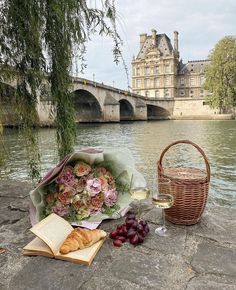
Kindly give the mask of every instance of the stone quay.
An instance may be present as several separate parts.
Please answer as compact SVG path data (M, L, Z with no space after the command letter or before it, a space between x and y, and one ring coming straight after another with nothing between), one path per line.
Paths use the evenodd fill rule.
M161 212L152 206L149 201L141 202L142 218L148 221L150 228L150 232L143 244L135 247L126 242L121 248L117 248L112 245L112 241L108 238L98 253L90 267L43 257L26 257L22 255L22 249L33 237L30 231L29 211L28 209L30 185L26 183L9 180L0 182L0 248L0 269L1 275L0 290L55 289L101 289L105 290L116 289L125 289L130 290L134 289L179 290L236 290L236 210L232 208L214 207L208 206L200 222L193 226L179 226L167 223L170 234L168 237L158 237L154 232L155 227L161 224ZM124 221L123 219L104 221L100 227L108 232Z

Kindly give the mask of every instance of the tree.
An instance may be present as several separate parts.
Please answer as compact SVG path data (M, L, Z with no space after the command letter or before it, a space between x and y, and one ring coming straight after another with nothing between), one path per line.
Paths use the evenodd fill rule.
M121 41L116 29L116 12L114 0L102 0L98 3L94 2L95 7L89 6L87 0L32 0L28 1L12 0L1 0L0 5L0 75L3 79L10 78L17 80L15 103L20 122L20 127L24 132L26 139L29 165L33 174L37 176L37 169L40 163L40 155L37 148L37 132L31 128L39 123L36 108L40 94L45 86L45 80L49 83L51 97L54 110L57 140L59 156L62 157L73 151L76 134L75 114L70 92L72 63L75 58L80 59L81 69L84 65L83 55L91 34L97 33L111 37L114 42L113 54L116 64L121 56L120 46Z
M209 58L211 62L209 66L207 67L205 75L205 82L204 87L211 93L208 97L208 101L211 107L220 109L220 113L224 113L230 108L235 107L236 103L236 38L232 36L226 36L217 43L215 47L210 54Z

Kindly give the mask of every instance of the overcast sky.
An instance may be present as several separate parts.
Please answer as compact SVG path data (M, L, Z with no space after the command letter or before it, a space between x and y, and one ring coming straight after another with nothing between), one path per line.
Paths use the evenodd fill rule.
M219 40L227 35L236 35L236 0L115 0L118 17L118 31L124 43L122 48L125 61L128 67L129 75L129 82L131 86L131 63L133 55L136 56L139 51L139 34L146 33L150 35L152 29L156 29L158 33L166 33L173 43L173 30L179 31L179 45L180 57L186 62L190 60L206 59L210 51ZM78 76L101 82L120 88L127 89L127 80L122 64L116 66L113 61L112 49L113 45L111 40L104 37L93 37L87 46L87 52L85 56L87 65L83 75Z

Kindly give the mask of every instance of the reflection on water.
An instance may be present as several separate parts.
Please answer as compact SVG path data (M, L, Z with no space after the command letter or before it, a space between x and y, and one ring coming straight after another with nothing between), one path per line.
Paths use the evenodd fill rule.
M187 139L196 143L203 149L209 160L211 168L211 173L210 202L226 206L236 206L236 121L184 121L159 121L107 124L82 124L78 125L78 135L75 150L88 146L92 146L105 148L114 147L127 147L132 150L139 170L143 173L150 187L153 185L153 177L156 171L156 163L163 149L172 142L182 139ZM27 175L26 162L23 148L24 146L24 140L20 140L16 129L5 129L5 136L6 146L10 153L8 157L8 166L11 171L7 178L22 180L27 180ZM186 165L201 168L205 167L204 160L194 147L187 145L176 145L168 150L163 159L164 166ZM42 174L44 174L53 166L58 162L57 158L54 133L54 129L41 129L39 134L41 158L42 162Z

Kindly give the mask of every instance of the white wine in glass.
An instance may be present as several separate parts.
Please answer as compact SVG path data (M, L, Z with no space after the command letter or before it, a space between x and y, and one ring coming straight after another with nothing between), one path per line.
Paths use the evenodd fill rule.
M152 204L156 206L157 207L165 209L169 208L173 206L173 201L174 203L172 195L166 194L158 194L160 195L153 196L152 199Z
M138 202L138 221L140 218L140 201L147 198L148 197L150 192L148 188L144 187L134 187L136 188L131 188L130 190L131 198L135 200L138 200L139 204Z
M152 196L152 204L157 207L162 209L162 217L163 225L155 230L155 233L161 236L167 236L167 230L165 224L165 214L164 209L166 209L172 207L174 203L174 199L172 195L170 194L169 193L171 188L170 185L170 180L165 178L158 182L158 187L157 192L156 194L155 190Z

